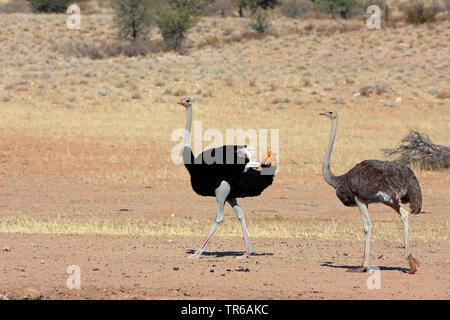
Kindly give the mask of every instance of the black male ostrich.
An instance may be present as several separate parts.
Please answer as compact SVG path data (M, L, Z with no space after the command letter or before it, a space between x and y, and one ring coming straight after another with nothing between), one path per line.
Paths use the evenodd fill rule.
M366 272L370 267L370 238L372 226L368 212L368 203L382 203L394 209L400 216L403 223L405 247L410 268L411 275L416 272L420 262L412 256L410 249L408 230L408 226L409 212L400 206L400 202L410 204L411 213L416 214L420 213L422 202L422 197L419 184L412 170L408 167L393 162L374 160L366 160L359 163L353 168L345 174L340 176L334 176L330 169L330 159L337 128L338 116L336 111L330 111L320 114L332 119L331 133L329 143L323 161L322 170L325 181L330 185L336 189L336 194L345 206L357 206L361 212L362 216L365 234L365 247L363 263L362 267L357 269L358 272Z
M193 155L190 144L190 135L192 119L192 103L190 98L183 98L178 103L184 106L187 111L186 129L184 138L183 161L191 177L191 184L194 191L201 196L215 196L217 201L217 210L214 225L199 249L189 257L198 257L202 254L213 235L224 218L224 205L226 201L230 204L241 224L244 239L245 249L245 254L241 257L248 257L252 252L252 247L249 238L245 222L243 210L238 206L236 198L251 197L260 195L262 191L272 184L277 166L274 154L269 151L265 160L261 164L251 161L251 152L247 146L227 145L220 147L206 150L196 157ZM254 169L261 166L261 171Z

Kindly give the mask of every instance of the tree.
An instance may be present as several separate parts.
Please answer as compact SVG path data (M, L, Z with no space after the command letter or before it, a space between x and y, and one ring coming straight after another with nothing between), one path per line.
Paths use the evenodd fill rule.
M67 9L71 0L27 0L27 1L30 5L33 12L48 13L62 13L66 12Z
M173 50L179 51L181 48L184 40L186 36L186 32L198 22L202 7L201 3L197 0L170 0L168 7L161 9L156 20L156 23L167 47Z
M146 0L111 0L112 5L116 12L116 16L114 18L114 22L119 30L119 34L125 38L129 38L134 41L139 38L143 38L148 35L152 22L152 15L150 11L150 1Z

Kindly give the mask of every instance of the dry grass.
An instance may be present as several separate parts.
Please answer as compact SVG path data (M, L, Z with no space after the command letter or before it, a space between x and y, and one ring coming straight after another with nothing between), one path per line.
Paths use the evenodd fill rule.
M0 176L14 180L29 176L37 177L45 182L48 177L57 177L73 183L106 185L119 188L128 185L180 188L190 187L185 167L171 163L170 152L177 142L170 141L171 132L185 126L185 111L175 103L181 94L195 97L194 119L203 121L203 132L213 127L224 133L226 129L280 129L280 168L276 180L277 187L311 192L324 184L321 174L321 161L329 138L330 122L317 114L327 109L338 109L340 120L331 166L335 174L342 174L363 159L385 159L382 149L395 147L410 130L426 133L435 144L447 145L450 138L448 104L449 22L424 26L404 26L372 32L354 27L362 21L350 21L348 27L335 25L336 21L316 20L273 19L271 33L260 39L245 33L248 21L234 18L206 18L188 35L189 53L183 56L171 53L162 53L140 57L118 57L94 60L67 55L50 50L63 42L88 43L95 41L115 41L111 15L94 15L83 17L81 31L71 32L65 29L65 15L44 15L13 14L0 16L0 40L8 45L0 46ZM2 231L7 232L104 232L127 234L176 233L197 236L209 228L210 221L200 222L200 229L192 224L186 228L179 220L173 226L162 221L132 222L116 225L112 222L86 221L42 220L2 217ZM251 236L316 237L325 229L327 239L361 238L361 225L328 224L308 225L280 222L271 224L256 223L250 227ZM444 239L448 221L441 226L424 224L411 231L416 239ZM435 172L418 171L420 183L434 180L445 186L450 185L449 171ZM382 82L384 89L369 95L360 95L360 87ZM424 196L448 197L448 188L424 189ZM221 229L236 236L241 231L225 223ZM383 230L395 230L397 239L402 236L395 224L388 224ZM380 230L380 239L388 238L390 232ZM150 40L157 41L160 37L154 32ZM203 42L208 39L218 39L208 43Z
M54 234L88 234L124 236L193 236L198 237L209 230L211 223L210 219L177 218L142 220L129 219L125 220L100 219L96 217L82 220L65 217L50 218L23 216L11 216L3 218L0 222L0 233L31 233ZM302 222L291 219L279 219L275 218L249 224L248 229L252 238L310 239L337 240L364 240L364 235L361 224L343 223L336 220L329 222ZM411 240L415 242L450 241L448 232L450 225L447 220L444 224L420 224L412 226L410 232ZM403 242L403 234L400 220L398 223L388 222L374 224L372 240L378 241ZM242 232L238 223L234 220L224 220L217 232L218 236L242 237Z

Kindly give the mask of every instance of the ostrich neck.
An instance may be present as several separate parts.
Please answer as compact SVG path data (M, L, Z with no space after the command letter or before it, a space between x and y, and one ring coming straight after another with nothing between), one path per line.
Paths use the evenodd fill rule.
M183 158L183 162L188 169L188 170L191 174L192 169L192 165L194 162L194 158L191 147L191 140L190 142L192 119L192 107L188 107L187 110L186 124L186 128L184 136Z
M191 144L190 137L191 133L192 119L192 107L188 107L187 110L186 124L186 128L184 138L184 147L189 147L190 149Z
M331 130L329 143L327 148L323 159L322 170L323 176L325 180L327 183L335 188L337 187L338 181L337 177L331 172L330 167L330 160L337 129L338 118L334 118L332 122Z

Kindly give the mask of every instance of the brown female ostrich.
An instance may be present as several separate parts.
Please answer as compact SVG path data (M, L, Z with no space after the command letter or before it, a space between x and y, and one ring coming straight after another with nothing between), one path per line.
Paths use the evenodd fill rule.
M322 170L325 181L330 185L336 189L336 194L345 206L358 206L362 216L365 234L365 244L364 257L362 266L356 270L359 272L365 272L369 270L370 266L370 240L372 225L368 212L368 203L382 203L392 208L400 215L403 225L405 246L407 257L410 267L410 274L415 273L420 262L412 256L410 249L408 230L408 226L409 212L400 206L400 202L410 204L411 213L416 214L420 213L422 202L422 197L419 184L413 172L409 167L388 161L370 160L366 160L359 163L349 171L343 175L339 176L334 176L330 169L330 158L335 138L338 120L337 112L333 110L319 114L330 118L332 123L329 143L323 161Z

